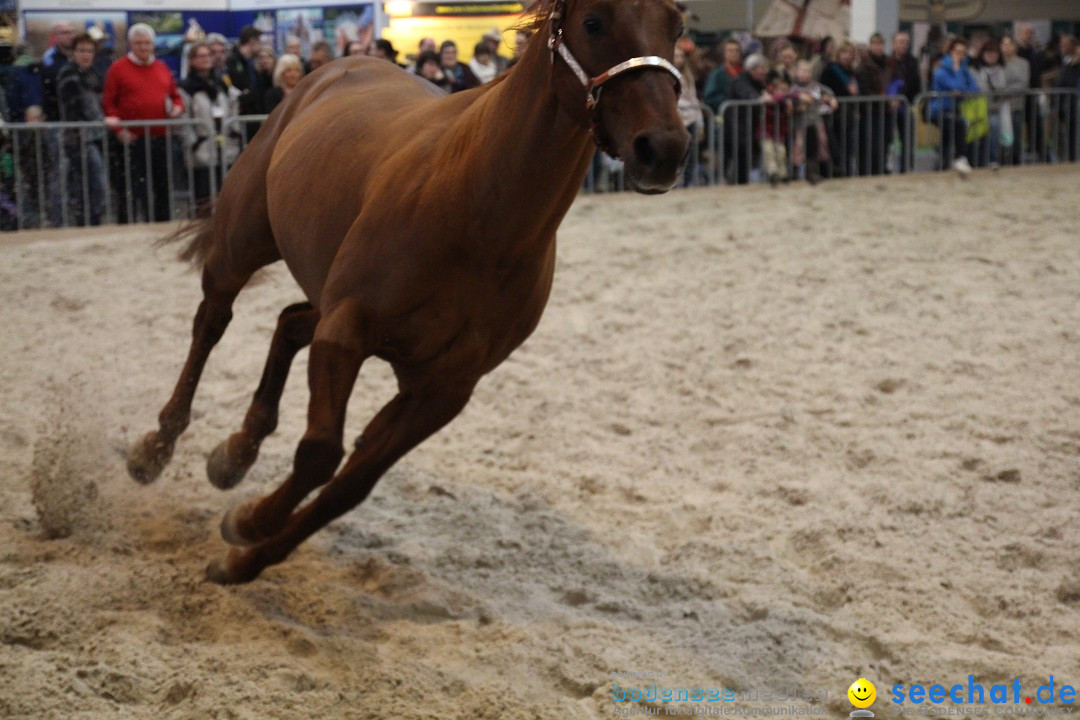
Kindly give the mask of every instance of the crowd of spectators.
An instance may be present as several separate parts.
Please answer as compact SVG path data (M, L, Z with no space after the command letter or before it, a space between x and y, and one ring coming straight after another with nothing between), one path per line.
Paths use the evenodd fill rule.
M814 183L823 178L911 171L914 156L913 117L935 127L939 136L938 169L1021 163L1025 149L1040 159L1077 160L1077 111L1074 93L1038 98L1025 92L1034 88L1080 91L1080 50L1074 37L1062 33L1040 48L1030 27L1022 26L1017 37L948 37L932 32L925 46L915 55L909 33L899 31L889 39L875 33L865 45L829 38L813 44L779 37L768 44L729 37L712 48L699 47L687 37L679 40L680 54L696 84L696 93L713 112L719 127L712 156L701 143L694 161L730 183L745 183L756 178L778 183L800 176ZM919 94L928 93L929 102L916 103ZM688 129L699 121L685 117ZM982 93L981 99L956 94ZM1045 138L1049 128L1057 137Z
M468 64L459 61L457 44L452 40L444 40L439 46L433 37L425 37L420 40L414 62L406 66L406 70L416 74L450 93L466 90L491 81L509 69L516 62L528 41L531 33L526 30L517 30L512 57L506 57L499 52L503 34L497 29L492 29L473 47L473 57Z
M1064 34L1040 48L1030 27L1020 27L1017 37L950 38L934 32L916 55L908 32L872 36L866 46L827 38L818 43L725 39L713 47L700 47L687 36L678 40L674 60L684 79L678 109L695 142L682 184L695 185L720 177L733 184L765 179L772 183L910 171L913 156L912 112L938 129L940 168L1019 163L1025 151L1040 153L1052 148L1060 160L1077 161L1077 108L1074 94L1053 96L1054 104L1021 91L1038 88L1080 89L1080 50L1074 37ZM232 45L219 33L187 37L180 81L155 54L155 32L148 25L134 24L128 31L126 55L114 59L99 28L78 33L69 22L53 26L50 46L39 60L20 48L0 90L0 112L7 123L68 121L98 123L102 126L15 133L4 149L19 160L19 173L7 172L0 200L0 226L12 227L13 197L20 193L19 227L100 223L107 213L121 222L169 219L172 179L189 177L195 204L205 213L226 168L258 128L256 119L237 126L234 117L267 115L293 91L302 77L334 59L334 46L316 41L304 57L299 37L288 37L279 56L254 27L244 28ZM474 45L469 63L461 62L455 41L424 38L406 66L389 40L353 41L343 46L343 55L369 55L390 62L453 94L491 81L512 67L529 40L529 31L517 31L510 58L500 53L503 35L495 28ZM181 131L153 123L173 118L188 118ZM981 104L968 102L954 93L984 93ZM928 90L932 99L916 108L916 97ZM705 142L715 129L716 145Z
M115 59L100 28L78 33L72 23L58 22L51 28L50 45L39 60L21 45L0 86L0 113L5 124L77 122L100 126L48 128L40 132L17 131L6 136L3 152L19 164L5 172L0 190L0 229L99 224L109 215L120 222L169 220L173 186L189 186L198 213L205 214L226 169L259 128L259 120L232 122L239 117L268 115L297 85L302 77L335 59L335 49L328 41L316 41L303 57L300 38L289 36L279 57L254 27L243 28L232 45L219 33L186 36L179 80L155 54L156 34L150 26L139 23L128 28L127 53ZM514 61L498 53L502 35L494 29L483 36L468 64L458 61L456 44L448 39L434 52L435 40L427 38L409 70L452 93L491 81ZM398 53L389 40L351 41L342 48L342 55L367 55L397 64ZM179 118L190 120L171 127L152 122Z

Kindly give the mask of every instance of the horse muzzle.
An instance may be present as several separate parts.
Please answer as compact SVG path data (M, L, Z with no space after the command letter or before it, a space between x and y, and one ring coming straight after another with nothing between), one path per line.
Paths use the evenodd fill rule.
M624 163L627 180L635 191L645 194L655 194L667 192L675 185L681 176L686 162L690 146L690 135L681 124L674 128L668 129L647 129L636 134L620 151Z

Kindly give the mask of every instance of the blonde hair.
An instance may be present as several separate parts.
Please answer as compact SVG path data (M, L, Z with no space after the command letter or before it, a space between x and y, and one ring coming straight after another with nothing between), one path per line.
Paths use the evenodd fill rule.
M845 40L838 45L835 52L837 58L841 52L850 51L858 57L858 46L853 42L849 40Z
M281 85L281 76L287 70L295 68L300 71L302 77L304 71L303 64L299 57L295 54L285 53L278 58L274 69L272 78L273 86L278 87Z

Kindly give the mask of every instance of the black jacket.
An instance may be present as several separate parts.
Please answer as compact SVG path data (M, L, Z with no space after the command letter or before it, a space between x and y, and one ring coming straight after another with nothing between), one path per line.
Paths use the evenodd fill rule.
M62 69L57 78L57 93L60 119L73 122L100 121L104 119L101 99L103 88L101 79L93 66L83 70L74 63L68 63Z
M56 81L57 102L60 120L70 122L99 122L103 120L102 97L103 83L94 66L82 70L73 62L69 62L59 72ZM77 146L84 142L103 140L105 136L104 130L100 128L80 129L70 129L64 132L66 145Z
M725 118L725 127L729 138L739 137L742 142L747 142L752 138L757 137L761 126L762 114L757 106L738 106L729 108ZM765 90L765 84L757 82L752 76L748 70L744 70L732 81L730 100L756 101L761 99L762 94Z
M242 55L237 47L234 47L226 59L225 72L228 78L227 83L241 91L239 102L239 110L241 115L252 115L263 114L263 94L259 92L257 85L257 74L253 69L251 62Z
M899 59L890 57L890 85L897 80L902 81L900 93L913 103L915 98L922 90L922 80L918 60L910 53Z
M1072 59L1072 61L1062 65L1058 77L1056 85L1057 88L1075 90L1080 89L1080 60Z
M263 95L263 111L268 114L284 99L284 90L279 86L268 88Z
M70 60L58 51L53 54L52 64L46 66L43 62L41 77L43 91L42 108L46 121L54 122L61 120L58 104L58 84L60 74L65 67L70 64Z
M887 70L887 58L883 55L877 56L870 53L856 70L856 77L860 87L860 96L877 96L886 94L889 78Z
M845 70L839 63L833 62L823 71L820 82L831 90L837 98L849 97L854 96L847 83L852 79L858 80L854 70L850 71Z
M758 83L752 76L748 70L744 70L733 81L731 87L731 99L738 100L759 100L765 89L764 83Z
M1029 62L1030 74L1029 87L1032 89L1037 89L1041 87L1041 56L1036 48L1020 46L1017 50L1017 54Z

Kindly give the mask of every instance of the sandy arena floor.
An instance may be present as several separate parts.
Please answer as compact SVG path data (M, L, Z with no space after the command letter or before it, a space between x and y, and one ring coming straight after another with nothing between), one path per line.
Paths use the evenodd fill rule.
M1080 682L1080 250L1076 199L1080 170L1032 170L829 183L810 187L704 189L651 198L629 195L580 198L563 226L554 295L536 335L482 384L464 415L388 473L371 499L250 585L225 589L202 581L203 566L225 548L216 531L221 513L235 502L269 491L284 478L304 422L306 355L300 356L285 394L281 424L244 484L225 494L205 482L204 456L239 423L256 385L278 309L301 297L282 267L240 297L233 325L211 360L196 400L195 419L163 476L154 486L138 487L124 472L122 450L152 425L181 365L198 296L198 276L151 243L159 229L138 228L0 238L3 350L0 372L0 718L147 718L566 719L612 717L614 685L646 685L612 673L656 673L667 686L822 689L828 718L847 717L846 686L862 675L878 684L880 718L893 683L983 681ZM349 439L393 392L387 368L374 361L364 368L350 409Z

